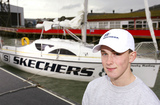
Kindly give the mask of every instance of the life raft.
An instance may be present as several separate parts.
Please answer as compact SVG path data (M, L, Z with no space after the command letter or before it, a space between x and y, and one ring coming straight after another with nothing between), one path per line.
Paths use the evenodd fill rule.
M21 42L22 46L27 45L30 43L29 38L27 37L23 37L21 40Z

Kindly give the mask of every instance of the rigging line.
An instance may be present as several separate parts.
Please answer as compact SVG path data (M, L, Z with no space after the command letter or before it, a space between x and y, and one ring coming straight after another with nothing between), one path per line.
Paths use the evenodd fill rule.
M44 27L43 27L41 32L40 39L42 39L43 33L44 31ZM41 58L42 56L42 42L41 44Z
M101 39L97 39L97 40L91 42L88 44L91 44L99 41Z
M24 81L22 82L26 82L30 84L31 85L21 87L16 89L11 90L4 92L0 93L0 96L11 93L15 92L26 89L31 88L41 87L40 84L36 83L37 84L34 84L27 80L23 79L20 77L12 73L5 69L1 68L1 70L2 70L20 79Z
M33 82L32 78L33 78L39 74L42 70L40 71L39 71L31 76L29 77L28 78L26 81L32 80ZM45 66L43 70L44 70L48 67L49 67L49 64ZM38 82L35 83L40 84ZM40 77L40 76L39 75L39 77ZM35 82L35 81L34 80L34 82Z
M33 78L38 75L41 71L38 71L38 72L29 77L28 78L26 81L32 80L33 82L32 78Z
M28 78L26 81L32 80L33 82L32 78L33 78L39 74L42 70L40 71L39 71L31 76L29 77ZM58 57L55 59L59 59L58 58L60 53L60 50L59 50L57 55ZM44 70L48 67L49 67L49 64L45 66L43 70ZM39 77L40 77L40 76L39 75ZM38 82L38 84L39 84L39 83Z
M40 39L42 38L44 30L44 27L43 27L41 32Z
M65 30L76 40L81 42L83 41L69 30L67 29Z
M40 84L39 83L31 79L33 78L39 74L42 70L40 71L39 71L31 76L29 77L28 78L26 81L32 80L30 81L36 82L36 84ZM45 67L43 70L44 70L48 67L49 67L49 64L46 66ZM39 77L41 77L40 74Z
M1 93L0 92L0 96L1 96L11 93L18 92L18 91L27 89L32 88L38 87L40 85L34 84L27 86L15 89L11 90Z

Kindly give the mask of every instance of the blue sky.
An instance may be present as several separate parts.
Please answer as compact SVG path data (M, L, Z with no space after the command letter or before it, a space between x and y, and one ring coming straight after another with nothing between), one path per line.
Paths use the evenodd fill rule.
M52 18L64 16L68 17L71 16L76 16L77 12L81 10L82 9L83 1L85 0L10 0L10 4L17 6L17 5L24 8L24 17L27 18ZM114 9L116 13L121 13L130 12L130 9L136 10L144 8L144 0L88 0L88 11L89 13L92 9L94 13L95 12L100 12L111 13ZM160 4L160 0L148 0L149 7L150 6Z

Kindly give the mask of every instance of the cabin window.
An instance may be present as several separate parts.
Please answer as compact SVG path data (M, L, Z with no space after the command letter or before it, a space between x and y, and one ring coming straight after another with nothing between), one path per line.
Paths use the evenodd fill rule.
M35 45L36 49L40 51L44 51L45 47L48 46L51 48L52 47L54 47L54 45L45 44L37 43Z
M72 52L66 49L58 49L54 50L48 53L58 54L67 55L71 55L75 56L77 55Z

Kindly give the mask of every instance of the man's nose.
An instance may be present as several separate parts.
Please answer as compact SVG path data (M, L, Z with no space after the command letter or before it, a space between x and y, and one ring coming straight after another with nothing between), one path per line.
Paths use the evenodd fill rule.
M113 55L112 54L108 56L106 60L106 64L109 65L113 63Z

